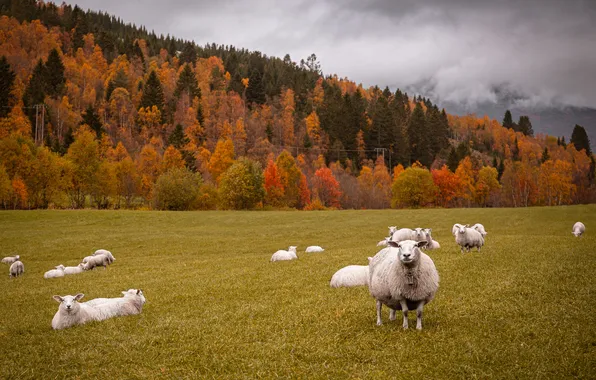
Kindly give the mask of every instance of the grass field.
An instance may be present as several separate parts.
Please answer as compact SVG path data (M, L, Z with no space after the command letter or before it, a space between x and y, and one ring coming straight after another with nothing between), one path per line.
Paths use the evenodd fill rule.
M0 378L220 378L404 378L411 375L431 379L478 378L596 378L596 205L551 208L304 212L176 212L92 211L32 211L0 212L0 256L19 253L27 270L22 278L8 279L8 266L1 263L0 291ZM375 303L366 288L332 289L327 285L334 271L349 264L367 264L367 257L377 253L376 243L386 235L388 225L433 227L433 236L443 247L430 253L442 278L436 299L425 308L424 331L415 331L412 312L408 332L401 329L401 319L391 323L384 308L384 326L375 326ZM99 297L117 297L127 288L142 288L148 300L141 315L117 318L53 332L50 322L58 307L51 295L85 293L84 301ZM43 273L59 264L74 265L100 247L111 250L117 260L111 267L57 279L43 279ZM449 231L455 222L483 223L489 233L482 253L461 254ZM298 244L299 261L269 263L272 252ZM580 219L587 225L587 234L579 240L571 235L572 224ZM324 254L301 254L308 244L326 247Z

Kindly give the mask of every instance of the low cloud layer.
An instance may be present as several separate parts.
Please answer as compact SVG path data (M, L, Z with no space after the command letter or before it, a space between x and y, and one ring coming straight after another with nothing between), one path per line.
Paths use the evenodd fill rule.
M194 40L199 44L210 42L228 44L282 57L287 53L297 61L315 52L325 74L336 74L367 86L375 85L406 89L428 96L437 101L447 101L472 106L478 102L497 102L503 93L515 94L517 104L523 106L561 106L566 105L596 107L596 1L512 0L495 1L449 0L413 1L372 0L322 1L306 0L290 2L229 0L220 2L187 0L154 1L142 0L70 0L85 9L103 10L156 32Z

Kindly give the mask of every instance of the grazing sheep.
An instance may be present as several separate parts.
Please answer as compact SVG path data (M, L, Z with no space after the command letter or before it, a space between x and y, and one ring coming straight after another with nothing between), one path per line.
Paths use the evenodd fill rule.
M19 260L20 260L20 256L18 255L14 256L11 256L5 257L0 261L3 263L7 264L11 264Z
M480 233L484 238L487 234L483 225L479 223L475 224L470 228L474 229Z
M65 267L64 269L64 273L65 275L78 274L83 272L84 270L84 265L86 264L81 263L76 266L72 267L74 266Z
M368 285L369 275L369 265L349 265L335 272L330 281L330 287L334 288L343 287L349 287L364 286Z
M55 269L50 270L44 273L44 278L49 279L47 278L51 278L64 277L65 273L64 271L65 267L61 264L61 265L55 267Z
M141 314L143 306L146 301L141 289L131 289L128 291L122 291L123 297L117 298L111 298L106 301L98 302L92 306L98 313L97 320L103 320L118 316L123 316Z
M293 260L298 258L296 252L296 246L290 246L288 250L279 250L274 253L271 258L270 262Z
M400 228L402 229L397 230L392 234L391 235L391 241L400 242L398 241L411 240L415 240L416 238L416 233L414 230L407 228Z
M462 254L465 247L468 253L472 247L476 247L479 253L481 248L484 244L484 239L481 233L476 230L471 228L467 225L458 227L458 232L455 238L456 243L461 247Z
M585 231L585 225L581 222L576 222L573 227L572 232L573 235L577 237L581 237Z
M305 251L307 253L322 252L325 250L322 247L318 246L308 246Z
M432 234L431 236L432 229L428 228L426 229L424 229L424 230L426 237L427 245L423 248L426 249L431 250L438 249L440 248L440 244L436 241L432 239Z
M452 235L455 236L457 235L459 228L463 225L461 224L457 223L453 225L452 230Z
M110 263L110 259L107 255L101 254L101 255L85 257L84 261L83 262L84 264L83 269L86 270L90 270L94 268L99 266L103 266L105 270Z
M52 319L52 328L56 330L62 329L86 323L92 321L98 320L98 316L99 314L97 310L90 306L76 302L84 297L84 294L80 293L74 296L70 295L62 296L54 295L53 298L60 303L59 309Z
M391 238L391 236L389 236L385 238L377 243L377 246L387 246L388 244L388 242Z
M104 255L108 257L109 261L109 264L112 264L115 260L115 259L111 252L104 249L100 249L96 251L95 251L93 255L92 256Z
M395 310L402 310L403 316L403 328L408 329L408 311L415 308L417 317L416 329L422 329L422 315L424 305L430 302L434 297L439 285L439 275L431 258L419 249L427 244L426 240L418 242L411 240L399 242L393 241L389 242L390 247L381 250L370 260L369 269L370 273L369 284L370 294L376 299L377 325L382 325L381 315L382 305L386 305L391 309L390 320L395 320Z
M9 270L9 276L10 278L14 277L18 277L20 275L24 273L24 265L21 261L17 260L18 261L13 262L10 267Z

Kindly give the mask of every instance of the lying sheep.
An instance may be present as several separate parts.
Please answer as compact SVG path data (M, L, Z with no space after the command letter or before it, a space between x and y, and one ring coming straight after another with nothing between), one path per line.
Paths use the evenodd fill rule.
M24 273L24 265L21 261L17 260L12 263L9 269L9 276L10 278L15 277L15 278Z
M61 265L55 267L55 269L50 270L44 273L44 278L48 279L51 278L64 277L65 273L64 271L65 267L61 264Z
M349 287L364 286L368 285L369 275L369 265L349 265L335 272L330 281L330 287L334 288L343 287Z
M306 248L305 252L308 253L322 252L325 250L322 247L318 246L310 246Z
M270 260L271 262L293 260L298 258L296 252L296 246L290 246L288 250L279 250L275 252L272 256Z
M388 242L391 238L391 236L389 236L385 238L377 243L377 246L387 246L388 244Z
M86 264L81 263L76 266L72 266L66 267L64 269L64 274L67 275L78 274L83 272L84 270L84 265Z
M581 222L576 222L573 227L572 232L573 235L577 237L581 237L585 231L585 225Z
M391 241L400 242L398 241L410 240L414 240L416 235L415 231L411 229L407 228L402 228L398 230L397 230L391 234Z
M94 267L103 266L105 270L110 263L110 260L108 256L104 254L101 254L101 255L85 257L84 262L83 269L86 270L90 270L96 268Z
M96 306L100 304L111 302L115 301L113 300L118 300L122 297L118 298L96 298L89 301L83 303L89 306ZM122 291L123 297L132 296L138 295L140 297L143 304L146 302L143 291L140 289L130 289L126 291Z
M7 264L11 264L19 260L20 260L20 256L18 255L14 256L11 256L5 257L0 261L3 263Z
M470 228L474 229L480 233L484 238L487 234L483 225L479 223L475 224Z
M462 224L457 223L453 225L452 230L452 235L455 236L458 232L460 226L462 226Z
M62 296L54 295L53 299L60 303L59 308L52 320L52 328L56 330L62 329L86 323L92 321L98 320L98 311L93 308L94 307L76 302L84 297L84 294L80 293L74 296L70 295Z
M111 252L107 250L103 249L98 249L100 250L96 250L92 256L104 255L108 257L109 261L109 264L112 264L115 260L115 259Z
M395 320L395 310L402 310L403 316L403 328L408 329L408 311L415 309L417 316L416 329L422 329L422 321L423 307L433 299L439 286L439 275L431 258L420 250L428 243L424 241L417 242L410 239L402 242L389 241L390 247L381 250L370 260L369 269L370 273L369 282L370 294L376 299L377 325L382 325L381 312L383 304L391 309L390 320Z
M143 306L146 301L141 289L132 289L122 293L124 297L107 299L107 301L99 302L92 306L98 313L97 317L99 321L119 316L123 316L141 314Z
M467 225L458 227L458 232L455 238L456 243L461 247L462 254L465 248L469 253L471 248L476 247L479 253L481 248L484 244L484 239L481 233L476 230L471 228Z
M440 244L436 241L432 239L432 229L428 228L423 230L426 236L427 246L426 244L425 249L431 250L438 249L440 248Z

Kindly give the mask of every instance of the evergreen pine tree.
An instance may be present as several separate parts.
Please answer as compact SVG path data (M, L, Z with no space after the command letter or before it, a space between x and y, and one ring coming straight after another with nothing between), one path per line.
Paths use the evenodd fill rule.
M201 96L200 88L198 86L198 82L190 64L185 64L184 68L179 75L174 95L179 98L182 93L187 93L191 101L196 96L200 98Z
M66 80L64 75L65 69L57 49L53 48L50 52L45 66L46 68L46 91L48 95L55 98L60 96L64 94L65 88L65 84Z
M498 161L496 156L493 157L492 167L496 169L497 167L498 169Z
M550 158L549 152L547 147L545 147L542 155L541 162L543 163L549 160Z
M0 57L0 117L5 117L9 114L10 110L14 97L12 91L14 84L15 78L15 74L12 70L5 56Z
M23 97L23 102L32 127L32 137L35 133L35 119L36 111L33 107L44 102L45 96L45 90L47 87L45 83L46 74L46 70L42 60L40 58L33 71L32 75L26 88Z
M312 147L312 143L308 134L309 133L305 133L304 135L303 142L303 147L306 149L310 149Z
M199 102L197 109L197 120L201 126L204 126L204 119L203 110L201 102Z
M246 91L246 95L247 103L251 103L264 104L266 100L264 87L262 78L263 78L262 74L258 68L253 68L250 73L249 79L249 83L248 87Z
M190 140L185 136L183 127L181 124L177 124L174 130L170 135L168 139L168 143L176 148L176 149L181 150Z
M408 136L410 141L411 157L411 162L419 161L423 165L429 167L432 163L433 159L430 144L428 131L426 125L425 115L421 105L421 103L417 103L415 108L411 115L408 127Z
M589 158L592 155L589 138L585 130L582 126L576 124L573 130L571 137L570 142L574 144L575 147L578 151L584 149Z
M511 110L506 110L502 124L504 128L510 129L514 129L515 130L511 112L509 111Z
M83 37L89 33L89 27L87 19L85 12L80 9L76 4L72 13L73 21L72 19L73 24L74 32L72 39L73 50L75 53L78 48L82 48L84 46L84 42Z
M448 168L453 172L458 168L459 162L458 155L455 148L453 147L452 147L448 156L447 163Z
M563 135L561 138L561 147L562 145L565 149L567 145L565 139L565 138Z
M518 128L520 132L527 136L533 136L534 132L532 126L532 125L528 116L520 116L518 124Z
M517 137L516 136L512 150L512 160L514 161L518 161L520 160L519 153L519 146Z
M498 180L500 181L505 169L504 160L501 160L498 169Z
M98 140L100 140L102 135L103 130L103 126L99 116L96 112L92 105L88 105L87 109L86 109L81 122L81 125L85 124L89 126L96 134Z
M144 63L144 56L142 50L139 45L138 40L135 40L132 50L132 57L137 57L142 61L140 62Z
M197 54L196 50L194 46L191 42L187 42L184 46L179 58L181 64L184 63L191 63L193 66L196 62L197 58Z
M144 86L143 90L143 94L141 98L140 106L144 108L149 107L156 106L163 114L164 108L164 94L162 86L160 81L155 71L151 71L151 72Z

